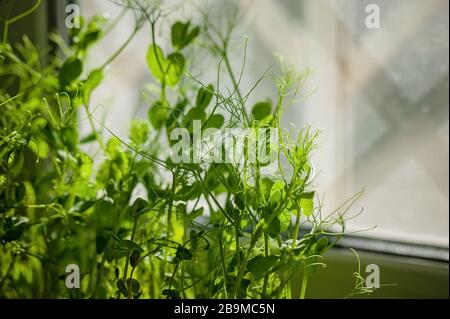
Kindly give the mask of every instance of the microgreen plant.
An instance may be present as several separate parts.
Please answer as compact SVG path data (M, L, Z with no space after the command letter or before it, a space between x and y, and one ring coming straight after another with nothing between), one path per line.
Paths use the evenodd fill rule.
M135 25L129 39L98 68L87 69L86 62L90 49L116 22L110 23L100 16L88 21L81 19L81 28L69 30L70 39L67 43L54 34L50 38L61 48L58 54L48 54L37 49L27 37L14 46L8 42L7 29L0 47L0 297L141 298L276 298L307 297L308 276L326 266L322 256L343 234L348 211L361 194L356 195L334 212L322 215L323 203L313 186L314 169L311 159L318 133L308 126L291 133L282 127L283 113L287 105L301 94L307 75L284 65L279 76L264 72L254 87L272 75L277 93L271 100L263 99L249 106L249 97L253 91L243 92L240 84L245 69L235 73L230 60L230 46L235 28L235 16L221 29L205 15L202 23L187 21L172 21L170 31L163 35L169 43L158 43L155 36L169 19L169 11L148 1L114 1L135 16ZM90 101L92 92L102 83L106 69L127 46L138 32L149 29L148 51L144 53L149 73L158 87L157 94L149 95L147 118L132 120L128 139L120 137L97 118ZM174 161L170 151L180 141L171 137L177 129L184 129L190 139L195 137L195 123L200 124L200 134L209 129L245 129L277 137L265 146L275 155L270 163L258 155L250 159L250 141L245 135L241 145L243 151L239 161ZM218 80L214 83L203 83L189 58L205 50L217 67L201 72L213 72ZM74 263L80 267L81 286L78 290L65 287L65 266ZM85 151L89 145L96 145L101 159ZM89 132L81 133L78 128L81 121L89 122ZM188 159L196 152L190 143L184 151ZM9 29L14 28L13 20L6 19ZM256 149L265 141L256 137ZM140 187L146 195L134 196ZM294 278L302 278L300 283L293 283ZM223 148L219 142L212 147Z

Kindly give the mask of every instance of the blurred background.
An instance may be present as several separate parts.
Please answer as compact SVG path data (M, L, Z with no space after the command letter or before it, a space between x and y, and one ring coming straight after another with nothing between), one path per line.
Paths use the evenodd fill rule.
M233 60L236 72L241 68L245 40L244 36L248 36L248 48L243 86L244 90L254 84L267 67L272 66L271 73L276 73L278 63L274 53L281 54L286 61L310 71L305 97L290 107L286 117L286 127L292 124L298 127L308 124L321 130L320 145L314 159L318 172L316 183L325 196L326 209L331 210L364 188L365 193L358 205L364 207L364 214L349 223L349 229L358 230L377 226L372 230L364 232L364 236L410 243L447 247L449 243L449 128L448 124L449 100L449 2L445 0L388 0L384 1L344 0L242 0L237 2L242 18L234 35L232 51L235 55ZM148 105L142 98L142 90L152 79L146 67L144 54L150 42L149 30L144 28L131 45L112 65L107 83L97 91L94 104L102 105L106 124L126 136L129 119L138 116L145 116ZM91 60L93 66L103 62L130 34L134 25L132 14L126 16L94 49ZM200 1L186 1L171 12L170 20L193 17L201 21L199 10L215 12L218 19L232 10L232 1ZM120 14L122 8L107 0L79 0L82 14L88 16L104 13L113 18ZM275 88L272 79L265 79L252 96L257 99L274 98ZM379 28L370 28L365 24L369 13L365 10L370 3L379 7ZM201 74L201 77L215 79L215 67L210 74ZM172 1L167 4L175 8L178 2ZM162 30L159 34L163 39L167 31Z
M364 195L355 207L364 207L364 213L347 224L350 231L377 227L343 243L368 251L362 256L366 263L378 263L382 270L382 283L394 285L375 295L381 297L448 297L449 193L449 2L445 0L283 0L199 1L168 2L175 8L169 19L192 18L201 24L200 10L207 11L211 18L220 20L237 5L241 14L238 28L234 33L232 52L235 71L241 69L247 35L248 43L243 91L250 89L267 67L272 66L270 73L277 74L277 54L281 54L287 62L310 71L303 98L291 106L286 114L286 126L302 127L307 124L322 131L314 161L318 171L315 183L325 196L325 211L330 211L341 204L352 195L364 189ZM145 116L148 105L137 92L152 81L143 56L150 41L148 30L144 29L111 68L109 82L96 92L96 102L102 105L106 124L126 136L128 119L138 116ZM347 277L355 270L348 265L354 261L348 251L330 252L330 269L313 279L316 283L310 295L314 297L340 297L347 284ZM127 15L95 50L92 59L93 65L107 59L109 53L120 45L132 31L133 17ZM90 15L104 12L113 18L122 10L108 1L79 0L83 14ZM255 91L250 100L276 96L273 81L266 78ZM376 4L379 9L379 28L369 28L366 23L369 13L365 10L369 4ZM216 65L205 66L199 77L214 81ZM159 41L163 42L168 30L161 30ZM330 280L341 289L329 287ZM445 261L435 264L432 260ZM110 92L116 92L112 100Z

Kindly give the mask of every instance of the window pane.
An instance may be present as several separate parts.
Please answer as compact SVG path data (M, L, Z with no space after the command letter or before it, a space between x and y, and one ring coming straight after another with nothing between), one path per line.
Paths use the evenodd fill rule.
M302 99L290 108L286 115L286 127L292 124L297 127L311 122L312 127L321 128L320 145L314 159L317 170L316 184L325 195L325 210L331 211L352 195L364 189L364 196L355 206L355 211L364 206L364 213L348 223L350 231L378 227L362 234L367 236L448 247L449 219L449 129L448 125L449 15L448 0L370 0L285 0L238 1L245 16L235 39L233 66L238 69L242 64L242 55L245 41L242 35L249 34L245 76L242 86L249 89L267 67L275 64L274 52L280 53L288 61L311 71ZM152 80L145 66L144 53L150 41L148 30L144 29L111 68L108 83L95 93L95 103L105 107L99 108L96 117L105 117L105 125L124 135L128 128L122 125L130 118L145 115L147 107L138 94ZM133 28L133 16L126 16L94 51L93 63L100 63L122 44ZM93 1L81 0L82 9L86 15L105 11L114 17L120 13L120 8L107 1ZM380 27L373 29L367 27L366 18L372 12L365 12L368 4L375 4L379 7ZM252 97L265 98L275 91L271 79L265 79ZM175 12L175 16L191 16L195 6L188 5ZM211 10L218 6L228 6L230 2L215 2L209 4ZM214 79L215 73L210 75L205 67L204 79ZM114 92L114 99L104 100L111 93ZM205 1L192 1L202 7Z

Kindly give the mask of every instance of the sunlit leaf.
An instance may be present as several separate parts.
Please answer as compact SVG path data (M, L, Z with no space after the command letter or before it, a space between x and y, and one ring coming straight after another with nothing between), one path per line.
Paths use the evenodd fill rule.
M160 81L163 81L165 73L165 69L167 68L167 63L164 57L163 51L162 50L159 46L152 44L151 44L148 49L147 54L146 61L147 59L147 64L154 77Z
M195 108L190 109L186 116L186 120L187 122L191 122L195 120L201 121L203 123L206 117L206 114L203 109L197 107Z
M306 216L311 216L314 210L313 197L314 199L314 192L305 192L307 193L303 193L300 198L300 206L302 210L302 213Z
M165 74L166 74L166 78L167 84L171 86L175 86L179 81L182 74L183 73L186 61L183 55L179 53L174 53L170 55L169 55L167 59L168 60L167 64L167 68Z
M181 74L183 73L186 61L183 55L179 53L174 53L170 54L167 58L165 58L162 50L159 46L153 44L149 46L147 53L147 64L154 77L161 82L165 81L168 85L173 86L179 82Z
M101 69L95 69L89 74L87 79L84 84L84 91L83 93L84 101L86 104L88 100L89 101L92 91L99 86L103 79L103 70Z
M272 185L270 192L270 199L269 199L271 207L275 207L275 206L279 205L280 202L285 193L284 189L285 185L283 181L279 180Z
M160 101L158 101L152 105L148 112L148 115L150 122L155 129L160 130L167 121L168 117L168 111L167 107L163 105Z
M134 120L131 122L130 137L131 141L136 145L141 145L146 142L148 136L149 130L149 128L147 122L142 120Z

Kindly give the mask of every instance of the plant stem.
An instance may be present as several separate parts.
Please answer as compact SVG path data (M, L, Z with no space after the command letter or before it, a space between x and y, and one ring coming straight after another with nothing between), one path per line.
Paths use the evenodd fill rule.
M296 223L295 224L293 240L292 244L292 248L294 249L297 243L299 233L300 223L301 211L300 207L297 207Z
M236 257L237 265L240 265L240 244L239 231L239 227L236 220L235 225L235 243ZM238 268L238 266L236 270L240 269Z
M224 285L225 299L227 299L228 298L227 294L227 290L226 279L227 281L226 274L226 267L224 255L223 249L222 244L223 246L222 237L222 233L220 230L218 235L219 241L219 247L221 260L223 271L223 279Z
M41 2L41 0L37 0L31 8L25 11L10 19L7 19L4 25L3 40L4 45L7 42L9 25L21 19L34 12L39 6Z
M130 258L132 252L130 250L127 255L127 258L125 262L124 272L123 279L125 286L127 285L127 275ZM130 240L134 242L134 238L137 227L138 220L138 216L137 215L134 219L134 221L131 235ZM128 298L130 298L130 289L128 289ZM131 278L130 280L130 287L131 285Z
M240 266L235 284L234 293L235 299L242 280L243 275L244 275L247 264L254 247L259 239L262 233L263 228L259 227L252 235L251 241L244 258Z
M269 273L267 270L264 277L264 280L262 292L261 296L262 298L266 298L267 284L268 286ZM269 254L269 246L268 237L267 233L264 233L264 250L265 256L266 258Z
M305 299L307 286L308 282L308 273L306 264L305 263L304 267L302 283L300 297L300 299Z
M239 99L239 103L241 104L241 112L243 116L244 121L246 125L249 125L249 120L243 103L243 99L239 88L239 84L237 82L232 69L229 60L227 52L226 54L226 49L224 49L223 52L223 59L225 63L229 75L234 87Z
M173 207L174 197L176 189L176 188L178 169L172 174L172 181L171 194L168 208L167 225L167 238L169 238L171 230L171 219Z

